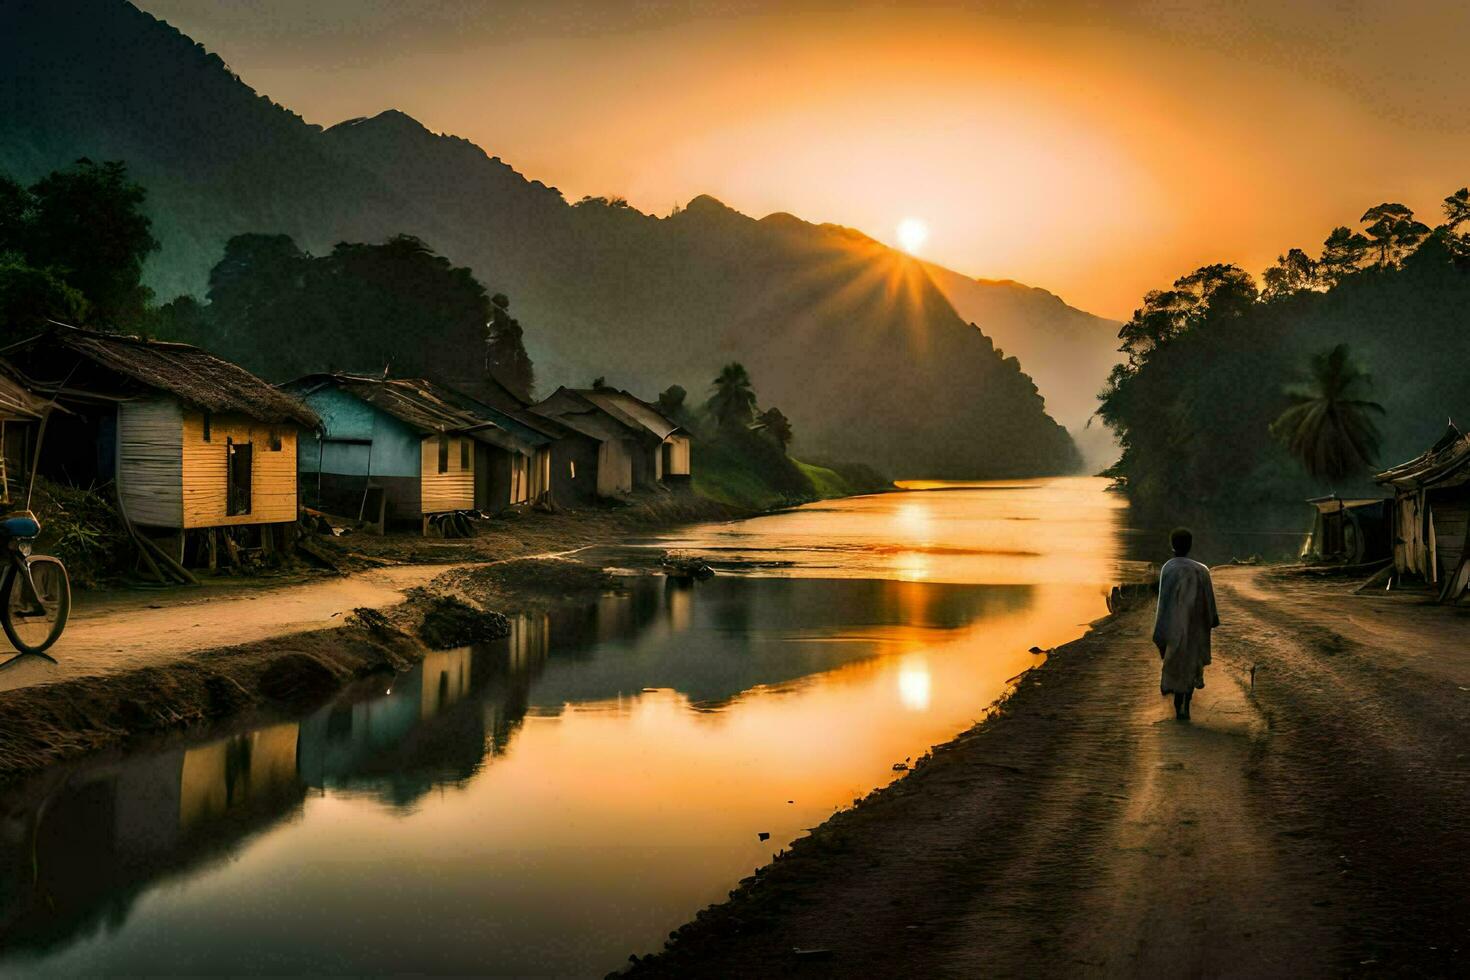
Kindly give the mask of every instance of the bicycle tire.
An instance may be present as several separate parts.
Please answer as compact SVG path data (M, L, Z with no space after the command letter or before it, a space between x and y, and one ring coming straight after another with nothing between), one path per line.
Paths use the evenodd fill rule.
M11 597L18 578L14 566L7 567L3 582L0 586L0 627L12 645L21 653L38 654L44 653L60 638L69 617L71 598L69 576L62 561L51 556L35 555L29 559L31 565L44 564L54 564L61 573L62 592L57 604L55 621L46 639L41 644L30 644L20 637L12 621Z

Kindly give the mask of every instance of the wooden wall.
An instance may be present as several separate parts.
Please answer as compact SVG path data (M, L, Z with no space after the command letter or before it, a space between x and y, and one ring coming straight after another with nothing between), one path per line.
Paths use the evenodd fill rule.
M117 477L122 498L129 520L142 525L170 528L183 528L183 459L181 441L184 411L179 402L169 397L143 401L123 403L118 406L118 461ZM223 476L220 489L223 494Z
M665 443L670 446L670 465L667 472L661 473L661 477L672 476L687 476L691 474L691 441L689 437L681 434L675 434L666 438Z
M421 445L421 460L422 510L425 515L456 510L468 510L475 508L474 489L474 463L475 455L473 441L463 436L449 436L448 470L442 474L439 470L439 435L423 438ZM468 444L468 466L462 466L461 443Z
M610 439L600 444L598 455L597 482L597 492L599 496L610 497L631 492L633 485L633 459L630 449L635 448L622 440Z
M204 440L204 413L188 408L183 412L183 526L187 528L293 522L297 517L297 433L294 424L269 425L234 415L213 415L210 420L210 440ZM252 444L252 497L250 513L227 516L228 442ZM272 436L279 438L280 450L270 449Z

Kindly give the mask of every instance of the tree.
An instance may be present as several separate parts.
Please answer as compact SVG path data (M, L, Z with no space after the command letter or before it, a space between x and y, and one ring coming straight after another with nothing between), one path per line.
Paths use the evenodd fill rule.
M226 244L223 257L211 270L208 282L210 348L256 364L263 352L288 345L292 348L320 342L322 338L303 331L313 318L304 294L305 277L312 260L288 235L251 233L234 236Z
M1366 398L1372 380L1352 359L1347 344L1338 344L1331 350L1312 356L1309 381L1288 385L1285 392L1291 404L1270 426L1270 431L1314 478L1337 482L1370 468L1377 455L1381 436L1371 416L1386 414L1381 405Z
M772 407L759 415L757 419L762 431L779 445L784 453L794 436L791 424L785 415L778 408Z
M68 170L52 172L29 187L30 204L24 221L23 250L28 265L50 271L86 296L92 321L99 326L125 326L139 321L153 293L141 283L144 260L160 246L151 233L151 220L142 212L146 191L128 179L125 164L115 161L98 164L83 158Z
M83 322L87 315L88 303L83 295L47 270L37 269L18 261L7 261L0 255L0 345L12 343L32 335L44 327L48 320L75 323Z
M665 389L657 398L655 406L661 414L687 428L690 421L690 414L687 404L687 390L680 385L674 384Z
M719 375L712 383L713 392L708 403L711 413L722 430L746 430L755 416L756 400L747 371L739 362L731 362L724 366Z
M1151 291L1145 297L1145 303L1121 328L1119 335L1131 364L1138 366L1155 350L1203 320L1236 316L1246 312L1258 297L1257 288L1250 274L1231 264L1212 264L1198 269L1176 280L1172 289Z
M534 390L534 371L531 360L524 346L523 330L518 320L509 314L510 300L505 294L497 293L491 297L491 316L486 347L486 371L524 400L531 401Z
M1335 286L1359 268L1370 244L1368 239L1344 226L1340 226L1333 229L1324 242L1323 251L1317 265L1320 277L1328 286Z
M1384 266L1394 264L1431 232L1428 226L1414 219L1412 210L1402 204L1386 202L1368 209L1360 220L1368 225L1364 232L1370 241L1370 248L1377 250L1377 265Z
M1266 299L1273 299L1314 288L1318 281L1317 263L1301 249L1293 248L1278 257L1276 265L1266 270L1262 277L1264 285L1263 294Z
M1450 231L1457 232L1461 224L1470 221L1470 188L1462 188L1445 198L1442 205L1446 220L1446 225Z

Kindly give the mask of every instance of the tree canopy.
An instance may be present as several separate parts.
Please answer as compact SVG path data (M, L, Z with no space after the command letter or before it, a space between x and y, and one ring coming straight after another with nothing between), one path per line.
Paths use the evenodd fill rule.
M473 394L492 376L522 395L529 394L533 375L519 323L509 314L509 300L501 294L493 298L467 268L456 267L420 239L401 234L379 244L340 243L326 256L311 256L284 235L247 234L232 238L210 276L205 332L207 345L269 377L282 379L324 369L432 377Z
M57 319L109 329L136 326L144 317L153 293L141 284L145 259L159 247L151 232L151 222L143 210L145 191L130 179L122 162L95 163L83 158L70 168L52 172L26 187L0 174L0 259L7 271L0 278L0 306L11 325Z
M1267 512L1294 515L1293 503L1323 491L1368 492L1369 468L1414 457L1433 441L1447 417L1470 418L1470 387L1464 383L1464 366L1470 358L1470 192L1457 192L1444 199L1445 223L1425 229L1402 204L1380 204L1364 212L1360 232L1344 225L1330 231L1318 256L1290 248L1263 275L1260 293L1249 275L1233 266L1211 265L1179 278L1170 289L1151 292L1119 334L1128 362L1115 368L1101 394L1098 416L1115 431L1123 451L1109 473L1121 479L1144 519L1176 520L1185 512L1205 510L1255 520ZM1368 392L1368 366L1376 384Z

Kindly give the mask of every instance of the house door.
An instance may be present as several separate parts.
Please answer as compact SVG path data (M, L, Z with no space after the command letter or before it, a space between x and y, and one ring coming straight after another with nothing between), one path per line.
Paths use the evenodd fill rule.
M252 483L253 448L251 443L236 443L227 439L227 516L250 515L252 507L251 493Z

